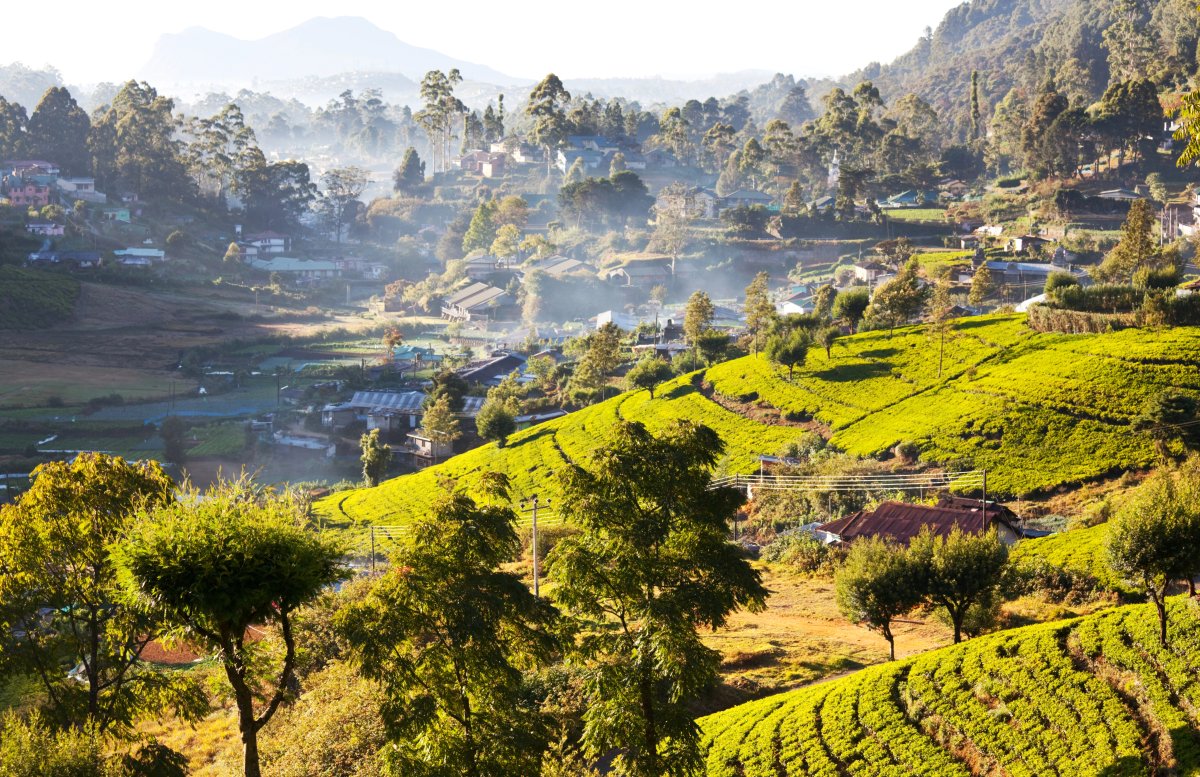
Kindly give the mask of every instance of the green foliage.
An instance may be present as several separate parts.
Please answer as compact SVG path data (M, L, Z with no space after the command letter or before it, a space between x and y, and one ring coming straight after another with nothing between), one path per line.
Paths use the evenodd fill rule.
M1148 200L1140 199L1133 202L1121 230L1121 239L1095 271L1098 279L1109 282L1125 282L1131 280L1137 271L1145 267L1157 267L1163 255L1157 237L1158 222L1151 204Z
M876 289L866 316L891 328L904 323L917 316L923 307L928 294L927 288L921 285L918 277L919 263L915 257L908 261L896 276Z
M557 645L551 632L558 614L546 601L535 598L516 575L498 570L499 565L515 557L518 546L514 514L508 506L478 505L465 494L442 491L430 515L414 525L410 538L393 557L392 571L381 578L367 598L348 607L338 618L339 630L352 646L353 657L367 677L382 684L384 696L382 711L391 743L385 756L393 773L411 775L461 774L476 777L499 774L537 774L540 755L548 740L545 723L522 695L521 667L546 661ZM508 500L503 486L492 498Z
M498 447L503 448L507 439L516 429L515 414L510 404L502 399L489 396L480 409L476 419L476 423L479 434L483 439L496 442Z
M425 164L420 158L415 149L411 146L406 149L400 165L393 174L393 189L397 192L410 192L421 186L425 179Z
M477 250L484 251L488 250L496 239L496 227L494 220L497 204L489 200L480 203L475 210L462 243L462 252L467 253Z
M1193 461L1192 466L1181 473L1162 471L1152 476L1121 509L1110 525L1107 540L1108 555L1113 568L1133 584L1144 590L1154 602L1160 617L1160 639L1163 646L1167 646L1168 628L1165 601L1168 586L1177 579L1193 579L1200 570L1200 473Z
M0 330L23 330L44 328L67 322L71 319L80 288L79 282L72 277L46 272L0 265Z
M1049 296L1053 295L1057 290L1072 287L1077 287L1080 285L1078 280L1073 274L1063 271L1056 271L1048 274L1044 289L1044 293Z
M105 754L105 743L92 732L71 728L59 731L52 728L37 713L25 720L11 710L0 715L0 772L8 777L45 777L50 774L59 777L124 777L122 770Z
M695 341L695 346L709 366L722 360L730 346L730 334L712 329L708 329L701 333Z
M702 334L710 328L715 314L715 307L711 299L705 291L698 290L690 296L686 305L683 324L683 330L688 342L694 345Z
M926 529L911 541L907 554L915 574L918 589L930 603L945 610L953 626L955 643L961 640L965 618L972 608L990 604L998 589L1007 563L1008 551L995 531L980 535L967 534L956 528L948 535L939 537Z
M805 362L812 339L810 333L800 328L793 328L771 336L768 340L764 349L764 355L773 362L788 368L788 379L793 380L795 367Z
M1037 573L1044 569L1064 571L1079 581L1080 585L1090 590L1131 594L1135 592L1110 565L1107 550L1108 523L1102 523L1096 526L1057 533L1046 537L1024 540L1012 549L1012 560L1015 567Z
M890 659L895 660L894 637L891 628L892 622L915 608L923 600L926 583L932 578L927 575L919 544L916 554L890 543L879 537L858 539L852 546L836 576L836 596L839 610L845 617L880 633L889 643Z
M834 318L845 322L853 332L863 317L870 303L870 292L865 288L852 288L839 293L834 300L832 308L832 314Z
M804 531L780 536L763 549L761 556L764 561L783 564L796 571L812 575L831 575L835 570L841 557L833 546L823 542L810 533Z
M442 444L450 444L463 435L458 417L451 408L451 396L444 394L435 399L426 409L422 419L421 433L429 439Z
M187 500L142 511L138 522L113 552L127 591L143 608L171 625L175 634L219 656L236 702L247 777L259 776L258 735L291 692L296 662L296 646L291 623L295 610L317 596L323 588L348 576L341 564L342 548L333 538L312 532L304 526L301 504L291 494L254 493L246 482L219 484L204 495L191 494ZM285 651L274 676L269 678L268 660L246 638L249 627L261 628L277 624Z
M1169 601L1173 637L1171 650L1160 646L1155 611L1151 606L1123 607L1075 621L1011 630L899 662L869 668L842 679L755 701L700 719L708 750L706 765L708 777L774 777L779 774L916 774L962 777L988 769L1014 775L1144 775L1158 760L1157 745L1145 738L1143 727L1164 732L1172 747L1171 768L1190 774L1200 767L1196 732L1188 713L1199 691L1192 670L1200 658L1200 619L1190 601Z
M674 376L674 371L669 363L652 355L643 358L626 374L626 381L630 390L647 390L652 399L657 387Z
M1129 427L1164 386L1199 397L1200 330L1185 327L1076 336L1035 333L1018 316L986 316L954 321L955 339L947 339L942 380L937 378L937 361L928 358L928 341L921 326L841 338L838 357L830 362L814 348L789 382L787 372L761 356L728 360L705 371L704 380L725 397L761 403L791 418L813 418L831 429L833 446L857 456L879 456L902 442L916 443L925 461L988 469L989 491L999 494L1028 494L1154 464L1159 460L1152 437ZM758 470L758 454L777 452L808 433L801 428L758 422L705 398L688 376L665 384L651 399L645 391L623 395L513 435L503 451L487 445L434 467L384 483L378 489L343 492L316 503L317 513L339 520L405 522L427 509L439 477L452 477L473 490L481 472L493 470L507 473L518 492L553 495L559 490L552 473L568 459L587 467L597 444L608 438L615 419L637 420L659 430L677 419L692 419L716 429L727 447L726 472L747 474Z
M379 429L373 429L361 435L360 442L363 482L366 487L372 487L378 485L381 481L391 460L392 452L391 447L381 441Z
M387 700L379 684L360 675L349 662L338 661L307 679L304 685L304 692L295 703L281 710L272 726L266 732L263 744L263 765L268 774L284 777L307 777L314 774L334 774L349 777L384 777L384 761L382 753L387 744L384 721L378 711Z
M746 327L754 336L756 340L761 332L769 330L779 316L770 298L769 291L769 275L765 271L757 274L745 290L745 297L744 310L746 318Z
M38 677L45 692L48 717L58 725L92 725L98 734L129 734L135 721L171 706L187 719L204 714L204 699L192 682L155 671L133 660L145 645L162 634L164 626L157 613L143 613L123 602L117 569L109 555L109 547L127 537L136 509L172 504L174 484L157 463L128 463L119 458L97 453L83 453L72 462L53 462L36 468L31 488L15 503L0 507L0 634L0 675ZM82 681L74 680L66 671L78 665L83 668Z
M742 607L762 609L767 594L756 572L726 539L729 524L744 496L732 488L708 489L712 469L724 447L714 430L685 421L655 435L638 423L618 423L611 443L597 454L595 469L565 468L562 507L583 531L560 542L553 555L555 598L587 623L578 647L588 661L587 696L583 740L587 753L594 759L617 747L616 772L639 777L691 774L700 764L699 733L687 706L716 679L720 656L700 640L698 629L723 627L730 613Z

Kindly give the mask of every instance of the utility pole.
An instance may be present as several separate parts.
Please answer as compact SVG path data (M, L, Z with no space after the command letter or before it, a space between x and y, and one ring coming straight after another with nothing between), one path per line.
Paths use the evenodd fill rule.
M371 525L370 530L371 547L370 564L371 576L374 577L376 572L375 561L376 558L375 527Z
M531 543L533 574L533 592L535 597L539 597L539 566L537 521L538 517L539 499L538 494L533 494L527 502L521 502L522 509L527 504L531 505L532 518L531 535ZM548 506L551 500L546 500L545 504Z

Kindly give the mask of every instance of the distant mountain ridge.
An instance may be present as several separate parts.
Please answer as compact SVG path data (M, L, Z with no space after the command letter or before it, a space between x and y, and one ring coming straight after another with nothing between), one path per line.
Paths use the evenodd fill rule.
M290 81L332 76L354 71L399 73L416 82L429 70L458 68L466 79L505 85L520 81L484 65L461 60L431 49L414 46L360 17L317 17L289 29L254 40L247 40L199 27L190 28L179 33L162 35L156 43L150 58L136 75L152 83L176 85L245 85L256 82Z

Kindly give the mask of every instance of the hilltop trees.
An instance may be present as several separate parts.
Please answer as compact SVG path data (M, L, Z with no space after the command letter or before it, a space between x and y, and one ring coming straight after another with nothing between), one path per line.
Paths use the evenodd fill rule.
M199 191L214 196L218 204L224 206L227 192L242 165L257 162L256 158L249 153L252 148L257 150L256 139L253 129L246 124L244 116L238 105L230 102L210 118L194 118L186 120L183 128L191 140L183 147L183 159Z
M265 228L287 229L297 224L317 197L319 190L311 179L309 168L305 163L296 161L268 162L259 147L252 147L246 152L233 181L233 189L242 201L244 214L247 221Z
M746 327L750 331L756 350L760 335L771 327L778 318L778 314L769 294L769 275L764 271L757 274L745 290L745 299L744 308L746 319Z
M871 299L868 315L892 328L907 321L921 312L928 291L921 284L918 276L919 266L917 261L914 257L909 259L897 275L880 286Z
M549 177L554 151L568 133L569 125L565 113L564 105L572 98L557 76L551 73L535 86L530 95L525 114L533 121L531 136L536 144L543 147L545 155L547 176Z
M180 142L175 136L174 102L144 82L129 81L121 88L110 105L98 113L93 124L90 143L93 156L94 172L98 185L110 190L128 190L141 195L179 201L193 190L182 160Z
M730 613L742 607L763 608L766 594L757 573L726 540L727 526L744 497L732 488L708 489L712 468L725 447L711 429L683 421L652 435L642 424L620 422L590 471L571 466L564 474L563 512L573 516L583 532L561 541L551 554L556 599L587 624L578 645L586 664L587 709L584 715L584 747L591 758L616 749L621 773L643 777L690 773L702 765L698 731L688 704L716 678L720 655L700 641L698 629L723 627Z
M295 610L315 597L322 589L348 576L341 566L342 549L334 540L305 529L299 503L288 494L255 493L246 482L218 485L200 498L145 509L126 539L113 551L128 594L141 602L145 610L164 619L176 633L218 656L235 700L243 749L243 769L246 777L260 777L258 735L292 692L298 645L292 628ZM284 652L274 668L269 656L247 638L249 627L262 628L277 625Z
M793 380L795 367L804 363L812 340L810 332L802 327L792 327L783 329L770 337L767 341L764 352L768 359L788 368L788 380Z
M454 94L454 89L463 79L458 69L452 69L447 73L437 70L427 71L420 84L420 95L424 105L413 117L426 132L432 153L433 173L444 172L449 168L452 135L456 117L465 112L466 107Z
M482 406L476 418L477 429L480 436L486 440L494 440L499 448L503 448L509 436L516 431L515 412L513 403L500 397L493 397L494 388Z
M690 344L695 345L701 334L709 328L715 316L715 306L707 293L699 289L689 297L685 309L683 328L684 334Z
M27 112L24 106L16 102L10 102L0 95L0 156L7 158L12 158L24 156L27 146L27 138L26 131L28 120Z
M451 396L447 394L441 394L428 403L422 419L421 434L437 444L444 446L452 445L454 441L460 438L462 434L459 420L453 409Z
M974 272L968 297L968 303L977 308L982 306L994 290L995 285L986 259Z
M654 198L649 194L646 186L635 173L628 171L617 172L610 178L585 178L580 169L580 179L568 182L559 192L558 199L567 220L571 223L587 227L623 226L630 222L645 223Z
M138 510L172 504L174 484L156 462L129 463L120 458L98 453L83 453L72 462L53 462L37 467L31 488L12 504L0 507L0 676L33 678L45 691L45 709L54 724L79 728L91 725L96 733L128 735L135 720L171 706L187 720L205 711L203 695L190 681L151 670L136 659L146 645L161 635L163 626L158 613L137 611L122 599L117 567L108 554L109 546L126 538ZM78 665L79 672L65 671Z
M1097 276L1102 280L1113 281L1131 279L1142 267L1156 267L1161 253L1155 234L1157 220L1149 201L1141 199L1133 202L1121 229L1121 238L1115 247L1110 251L1096 271Z
M655 390L659 385L673 377L674 371L669 363L652 355L646 355L626 374L626 383L631 390L642 389L647 390L653 399Z
M545 722L523 690L521 669L547 660L557 648L553 633L558 614L546 600L535 598L518 576L498 568L517 554L519 547L513 510L505 505L477 504L463 493L444 492L429 515L416 521L409 539L394 556L391 571L380 579L367 598L350 606L337 617L338 632L350 643L353 658L365 674L383 684L386 700L381 711L393 744L383 754L394 773L422 777L536 774L547 739ZM507 502L507 482L495 481L492 497Z
M353 223L362 204L359 199L370 180L368 171L356 166L350 166L330 169L322 175L324 191L319 202L319 209L327 224L335 236L335 240L340 243L346 226Z
M400 193L410 193L422 185L425 179L425 164L420 158L415 149L410 146L406 150L399 166L393 173L393 191Z
M870 292L864 288L852 288L837 294L832 306L832 314L835 319L844 321L851 331L855 331L870 305Z
M48 89L29 118L27 129L29 155L35 158L55 160L65 175L86 175L91 169L91 160L88 148L88 139L91 128L91 122L87 114L78 104L66 88L56 86Z

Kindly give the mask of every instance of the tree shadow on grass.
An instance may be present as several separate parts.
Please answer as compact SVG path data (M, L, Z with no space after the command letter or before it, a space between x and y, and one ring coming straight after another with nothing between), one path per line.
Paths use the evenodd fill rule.
M678 399L692 393L696 393L698 390L697 386L690 384L682 384L665 393L660 393L655 397L660 399L673 400Z
M853 382L890 374L892 368L885 364L866 362L865 363L837 365L829 369L812 373L813 377L830 382Z
M509 449L518 448L527 444L548 436L554 436L556 429L547 427L540 429L529 435L516 440L510 439L505 447Z
M895 356L900 353L900 349L896 348L879 348L870 350L858 352L857 356L864 358L875 359L883 359Z

